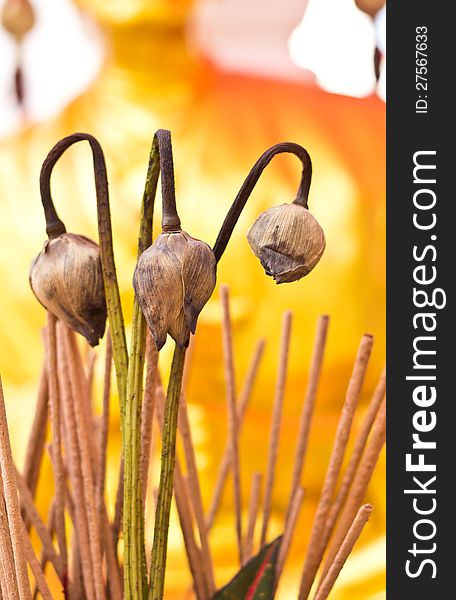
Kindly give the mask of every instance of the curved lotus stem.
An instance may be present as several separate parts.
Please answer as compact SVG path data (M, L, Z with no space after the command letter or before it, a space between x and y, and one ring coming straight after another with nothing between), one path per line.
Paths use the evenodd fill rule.
M96 192L99 241L102 269L109 321L112 334L113 352L122 412L125 403L127 380L128 358L123 316L122 312L113 251L112 232L109 199L107 171L103 151L98 141L92 135L84 133L75 133L60 140L50 151L43 164L40 175L40 184L41 198L46 220L46 231L50 240L66 232L65 225L58 216L51 196L50 179L54 166L66 150L75 143L82 141L89 142L93 156L94 171Z
M301 182L294 203L302 206L307 209L308 205L307 199L311 182L312 172L312 166L311 159L307 151L301 146L295 143L289 142L284 142L273 146L262 154L253 167L244 182L228 212L213 248L214 253L218 262L223 254L242 211L244 207L263 171L275 155L282 153L290 153L295 155L301 160L303 167Z

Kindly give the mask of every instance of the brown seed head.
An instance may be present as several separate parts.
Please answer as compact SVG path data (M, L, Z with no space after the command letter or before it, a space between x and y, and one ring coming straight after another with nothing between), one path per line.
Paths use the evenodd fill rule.
M29 276L31 288L37 298L44 307L85 337L91 346L97 345L104 334L107 312L99 248L96 243L86 237L70 233L65 233L57 237L47 240L43 249L32 263Z
M1 22L6 31L12 34L17 40L21 40L24 35L33 27L35 20L34 11L28 0L6 0L1 10Z
M310 272L322 256L325 246L325 238L322 228L310 212L302 206L292 203L273 207L261 213L248 232L247 237L254 253L260 260L266 274L272 276L277 284L299 280Z
M213 292L216 281L216 261L212 249L204 242L195 239L185 232L162 233L148 249L140 255L134 274L133 284L139 304L154 337L157 348L162 349L168 333L181 348L188 345L190 332L194 333L199 314Z

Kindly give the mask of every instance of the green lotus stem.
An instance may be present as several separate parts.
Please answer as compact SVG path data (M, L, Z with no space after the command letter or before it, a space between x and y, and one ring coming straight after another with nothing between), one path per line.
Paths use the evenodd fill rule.
M176 440L179 406L186 349L180 348L176 344L173 357L166 400L162 437L161 470L155 518L154 534L150 573L149 600L163 600L164 585L170 512L173 488L175 461Z
M144 517L140 465L141 431L141 410L143 390L143 374L145 355L146 323L138 303L135 298L134 307L124 418L123 439L124 469L124 520L123 524L124 544L124 597L129 600L144 600L147 595L147 570L144 535ZM159 173L159 157L157 136L155 136L152 145L141 211L138 245L138 256L152 244L152 227L154 203Z

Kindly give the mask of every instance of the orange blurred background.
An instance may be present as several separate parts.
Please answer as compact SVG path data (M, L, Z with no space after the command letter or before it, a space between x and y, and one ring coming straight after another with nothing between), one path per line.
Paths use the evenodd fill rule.
M382 88L374 82L373 51L383 41L371 18L359 11L351 0L272 1L206 0L196 5L189 0L81 0L75 4L56 0L36 3L37 24L23 44L25 100L22 110L11 100L11 79L15 60L13 44L4 32L0 37L2 113L0 124L0 282L0 366L7 399L12 442L20 466L31 420L43 355L40 334L45 314L28 289L28 266L46 238L38 184L40 165L55 141L77 130L95 134L104 148L109 174L115 249L119 281L128 327L133 299L131 280L135 262L138 219L150 144L156 128L172 130L178 205L184 229L213 245L226 212L253 163L266 148L280 141L293 141L305 146L312 158L314 175L308 204L326 232L326 252L314 272L298 283L278 286L266 276L245 239L246 230L263 208L293 200L300 178L300 164L291 156L278 156L266 170L241 217L218 272L218 283L228 283L231 289L237 383L239 388L257 338L266 337L267 349L241 439L244 507L246 511L251 473L264 470L282 315L288 307L294 314L289 371L274 499L272 533L279 533L289 488L298 420L304 393L316 319L326 312L331 318L328 344L303 482L308 494L278 598L295 598L311 519L328 460L334 434L359 339L367 331L376 337L355 431L383 366L385 353L385 109ZM226 420L218 295L217 290L201 315L195 342L188 395L205 500L209 502L226 436ZM383 455L366 498L375 505L374 513L332 596L336 600L384 599L385 472ZM68 230L97 238L91 157L87 147L78 144L61 159L53 177L53 197ZM234 574L236 551L229 485L211 540L220 586ZM182 597L189 581L177 520L171 527L168 587L169 597ZM120 444L119 421L113 417L110 468L112 484L117 468ZM161 353L164 370L169 362L171 344ZM41 484L43 515L49 490ZM101 382L100 358L96 377Z

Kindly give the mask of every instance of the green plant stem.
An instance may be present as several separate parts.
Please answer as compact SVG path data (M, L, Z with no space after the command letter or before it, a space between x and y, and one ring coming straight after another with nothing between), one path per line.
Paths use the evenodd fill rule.
M146 323L138 303L135 298L134 307L124 420L123 437L124 465L124 520L123 524L124 540L124 597L129 600L144 600L147 595L147 569L144 536L144 516L140 464L141 436L141 411L143 388L143 374L145 354ZM152 145L141 211L138 245L138 256L152 244L152 227L154 203L159 173L159 156L157 140L155 135Z
M176 346L174 352L169 381L166 400L162 438L161 469L155 519L154 534L150 572L149 600L163 600L165 574L169 523L171 502L173 493L173 485L175 462L176 440L179 406L186 349Z

